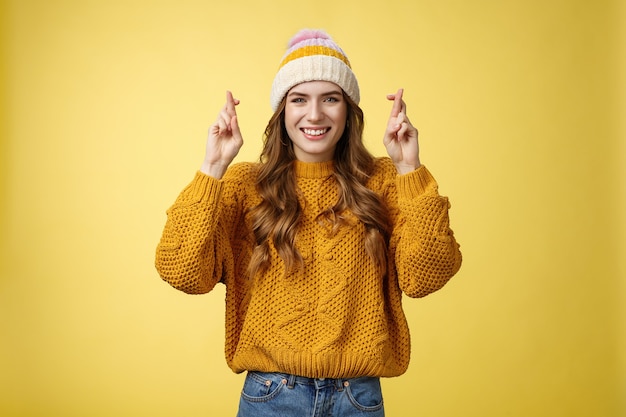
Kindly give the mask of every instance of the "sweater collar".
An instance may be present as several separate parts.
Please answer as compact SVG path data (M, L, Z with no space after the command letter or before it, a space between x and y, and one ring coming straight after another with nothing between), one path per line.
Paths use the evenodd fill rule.
M330 176L334 171L334 161L310 163L295 160L294 165L296 177L316 179L314 178L324 178Z

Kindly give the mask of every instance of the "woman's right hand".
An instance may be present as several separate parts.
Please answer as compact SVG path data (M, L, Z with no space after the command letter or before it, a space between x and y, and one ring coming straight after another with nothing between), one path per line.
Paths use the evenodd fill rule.
M221 178L243 144L243 140L239 128L235 106L239 104L239 100L235 99L230 91L226 92L226 103L220 112L216 121L210 126L206 146L206 151L204 161L200 169L203 173L218 179Z

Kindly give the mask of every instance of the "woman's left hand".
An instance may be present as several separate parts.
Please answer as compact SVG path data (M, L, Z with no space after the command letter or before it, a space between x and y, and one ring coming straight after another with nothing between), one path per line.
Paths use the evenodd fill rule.
M390 157L394 163L397 169L399 174L405 174L414 170L421 166L419 155L418 133L417 129L413 126L406 115L406 103L402 100L403 93L403 89L399 89L396 94L387 95L387 99L394 102L388 122L383 142Z

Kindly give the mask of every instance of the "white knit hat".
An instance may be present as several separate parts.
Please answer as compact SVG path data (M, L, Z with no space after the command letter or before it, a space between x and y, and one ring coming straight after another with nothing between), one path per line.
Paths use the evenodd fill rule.
M304 29L293 36L288 45L288 49L284 55L273 82L270 99L272 108L275 112L286 93L295 85L309 81L328 81L339 85L349 97L358 105L360 98L359 86L348 59L344 52L331 38L327 33L321 30L314 30Z

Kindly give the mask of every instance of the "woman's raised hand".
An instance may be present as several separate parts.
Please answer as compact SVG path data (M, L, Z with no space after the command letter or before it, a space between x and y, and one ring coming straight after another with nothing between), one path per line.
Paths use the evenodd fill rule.
M231 92L227 90L226 97L226 103L220 112L217 119L209 128L205 157L202 165L199 171L216 178L221 178L232 161L238 153L243 143L243 141L239 127L235 106L239 105L239 100L234 98Z
M396 166L399 174L405 174L412 171L421 166L419 155L418 133L417 129L413 126L406 115L406 104L402 98L404 89L400 89L394 94L387 95L387 99L393 101L393 104L384 137L383 142L390 157Z

